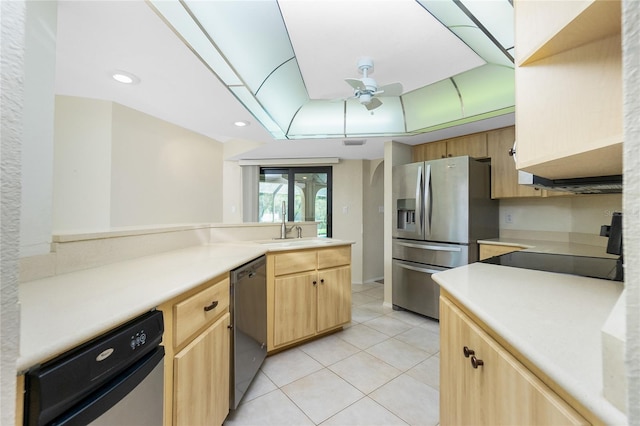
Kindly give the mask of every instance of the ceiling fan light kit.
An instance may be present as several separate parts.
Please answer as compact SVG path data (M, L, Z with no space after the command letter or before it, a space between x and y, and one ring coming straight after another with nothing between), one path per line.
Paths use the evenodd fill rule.
M382 101L376 97L377 95L392 96L398 96L402 95L402 84L398 83L394 83L378 87L377 82L368 75L374 72L374 60L368 57L363 57L358 60L357 64L359 72L362 74L362 78L358 79L349 78L344 80L355 90L353 96L347 99L355 98L370 111L379 107L382 105Z

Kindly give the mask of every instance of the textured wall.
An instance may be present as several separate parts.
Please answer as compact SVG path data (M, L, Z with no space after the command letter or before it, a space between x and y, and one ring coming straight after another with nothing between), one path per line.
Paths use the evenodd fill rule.
M14 425L16 376L15 367L19 342L19 320L17 279L19 247L20 209L20 176L21 172L20 147L23 135L23 88L25 3L16 1L1 1L0 6L1 33L0 38L1 77L0 84L0 137L1 145L0 160L1 164L0 185L0 323L0 425Z
M629 425L640 425L640 224L640 119L640 45L640 1L623 1L623 38L624 110L624 191L623 201L624 213L624 227L623 231L625 256L625 282L627 298L627 349L628 398L627 402Z

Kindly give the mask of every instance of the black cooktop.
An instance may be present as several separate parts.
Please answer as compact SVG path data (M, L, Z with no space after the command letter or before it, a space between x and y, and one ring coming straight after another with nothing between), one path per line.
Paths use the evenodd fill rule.
M484 263L550 272L562 273L618 281L622 281L621 266L618 265L617 259L557 254L541 253L521 251L514 252L489 258L480 262ZM616 272L620 269L620 273Z

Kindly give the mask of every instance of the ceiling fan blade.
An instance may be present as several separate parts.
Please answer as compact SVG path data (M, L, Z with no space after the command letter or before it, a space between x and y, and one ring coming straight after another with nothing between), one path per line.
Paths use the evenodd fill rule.
M392 83L383 86L378 89L378 91L382 91L383 92L383 96L398 96L402 95L403 91L403 88L401 83Z
M350 86L356 90L358 90L362 91L366 90L366 86L363 84L361 80L357 79L353 79L349 78L350 79L345 79L345 80Z
M367 104L365 104L366 109L370 111L379 107L383 104L382 103L378 98L372 98L370 102Z

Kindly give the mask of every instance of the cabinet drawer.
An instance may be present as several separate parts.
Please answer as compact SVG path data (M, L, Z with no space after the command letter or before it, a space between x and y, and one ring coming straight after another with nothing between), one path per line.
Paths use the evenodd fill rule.
M318 269L322 269L339 266L346 265L351 263L351 246L341 246L334 248L330 248L318 250Z
M196 332L217 318L223 313L227 312L229 308L230 291L229 286L229 279L225 278L212 286L205 289L181 302L174 305L174 347L180 346L183 343Z
M301 272L311 271L316 269L317 259L316 250L303 250L305 251L300 251L278 254L274 255L274 272L275 276Z

